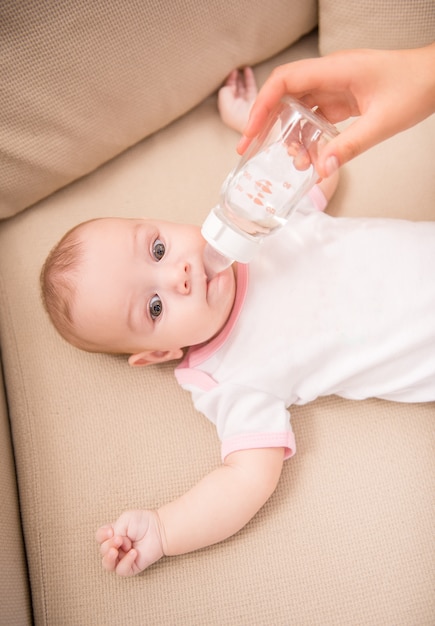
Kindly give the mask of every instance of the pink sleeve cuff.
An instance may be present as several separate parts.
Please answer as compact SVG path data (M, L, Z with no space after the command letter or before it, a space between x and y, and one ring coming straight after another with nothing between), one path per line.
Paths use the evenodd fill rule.
M284 460L286 460L294 455L296 451L295 439L293 431L286 431L277 433L256 433L245 435L241 435L227 439L222 442L222 460L231 453L234 452L247 449L281 447L285 448L285 453Z
M320 188L317 184L308 192L308 196L319 211L324 211L328 203L326 197Z

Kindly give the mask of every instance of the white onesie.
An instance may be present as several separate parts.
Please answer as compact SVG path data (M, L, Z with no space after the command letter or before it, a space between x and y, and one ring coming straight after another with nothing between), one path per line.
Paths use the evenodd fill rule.
M286 458L295 453L295 445L288 409L291 404L304 404L324 395L334 394L351 399L374 397L407 402L435 401L435 223L373 218L334 218L312 208L322 208L319 190L315 187L314 200L292 216L285 227L264 241L259 253L249 265L238 265L236 300L228 322L218 336L204 345L191 348L175 371L178 382L192 394L195 407L215 424L222 443L222 457L242 449L280 446L286 448Z

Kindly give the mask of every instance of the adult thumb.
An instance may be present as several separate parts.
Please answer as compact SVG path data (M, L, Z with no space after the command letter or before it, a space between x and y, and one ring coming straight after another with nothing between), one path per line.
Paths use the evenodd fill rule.
M371 120L363 117L359 117L325 145L319 154L317 166L318 174L322 177L327 177L334 173L338 168L348 162L385 138L381 136L378 130Z

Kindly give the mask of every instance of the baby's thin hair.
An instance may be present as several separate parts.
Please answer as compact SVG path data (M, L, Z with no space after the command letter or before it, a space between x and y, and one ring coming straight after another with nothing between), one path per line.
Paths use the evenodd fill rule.
M41 270L40 281L42 300L51 321L59 334L71 344L83 350L92 351L98 351L95 347L82 340L77 334L74 324L72 311L77 289L76 282L83 258L83 242L80 236L80 230L84 225L97 220L89 220L78 225L69 230L53 248L49 254Z

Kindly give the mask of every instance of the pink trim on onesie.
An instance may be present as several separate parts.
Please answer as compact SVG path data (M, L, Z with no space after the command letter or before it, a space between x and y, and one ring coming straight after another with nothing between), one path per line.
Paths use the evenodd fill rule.
M225 342L231 333L238 319L245 300L249 281L248 265L238 264L237 273L237 290L234 305L227 323L217 337L202 346L190 348L182 361L175 369L175 376L180 385L187 385L191 384L205 391L210 391L219 384L211 376L200 370L193 369L212 356ZM294 455L296 451L295 439L293 431L286 431L275 433L254 433L236 436L223 441L221 453L222 460L231 453L239 450L272 447L283 447L285 451L285 460Z
M208 382L204 387L205 377L212 381L212 379L202 372L195 370L188 370L196 367L209 358L224 344L232 331L240 315L246 296L248 287L249 279L248 265L241 264L239 263L237 267L237 288L233 308L227 322L219 334L212 340L200 346L194 346L188 350L184 358L175 370L175 375L179 384L186 384L191 383L205 390L210 390L213 386Z
M308 196L311 200L316 208L320 211L324 211L328 203L328 202L323 192L319 186L316 185L309 191Z
M295 437L293 431L286 431L277 433L255 433L237 436L227 439L222 442L222 448L221 455L223 461L230 453L247 449L259 449L273 447L283 447L285 450L284 460L288 459L294 455L296 451Z

